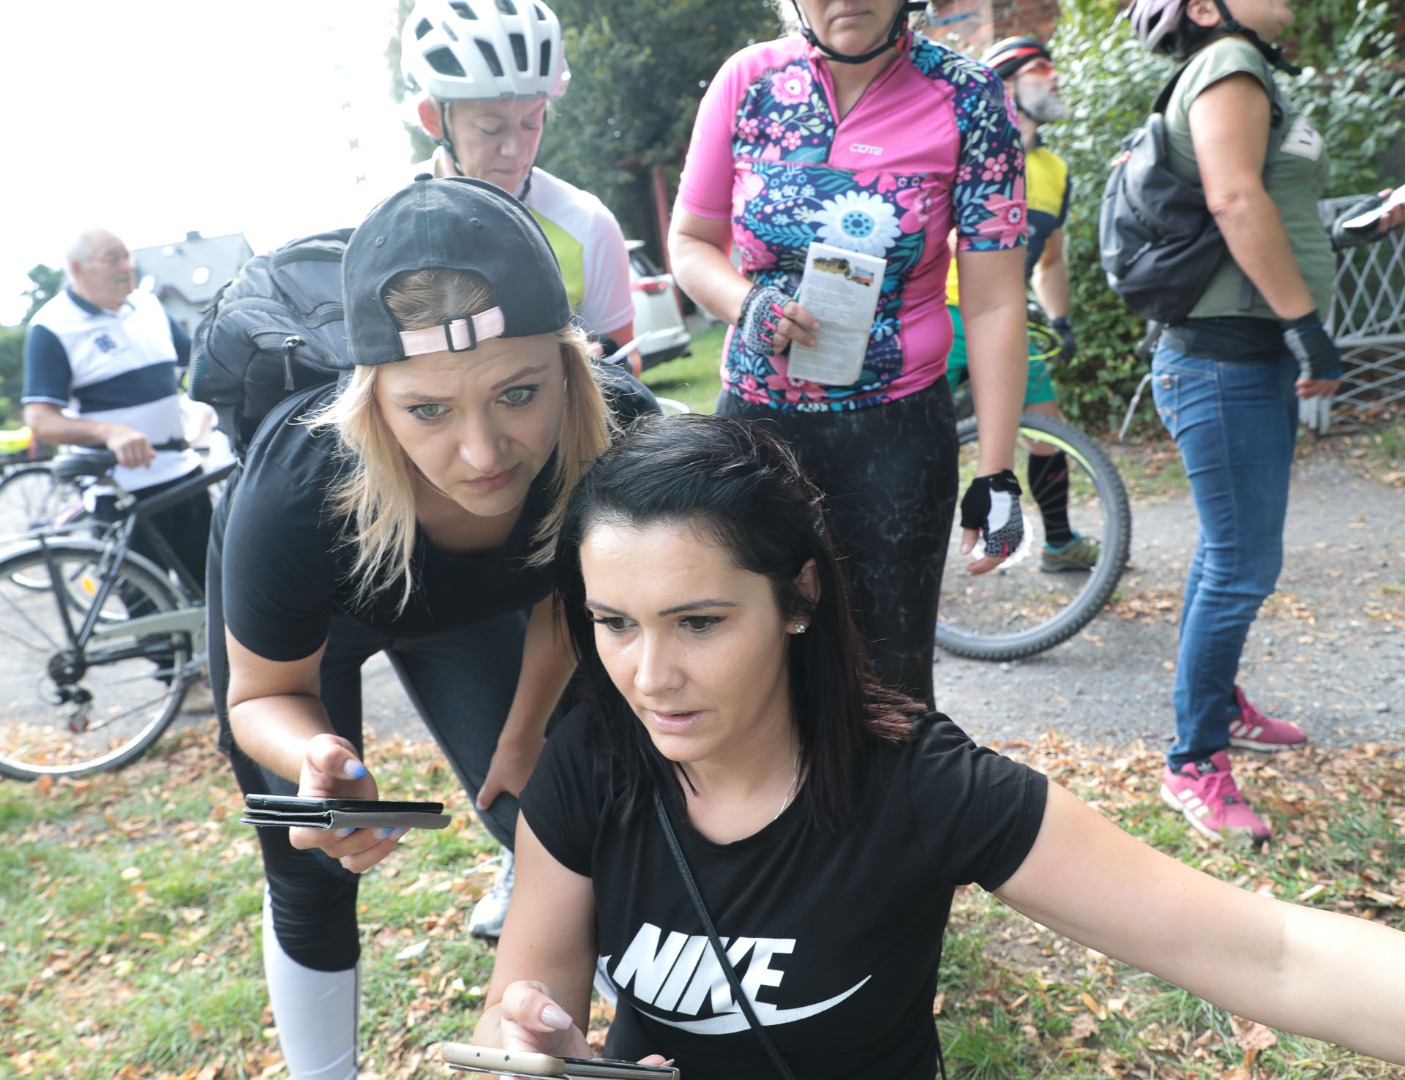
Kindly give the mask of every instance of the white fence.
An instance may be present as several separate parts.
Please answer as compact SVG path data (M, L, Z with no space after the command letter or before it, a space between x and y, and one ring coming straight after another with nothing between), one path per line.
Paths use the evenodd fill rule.
M1379 241L1339 252L1331 310L1326 320L1343 358L1345 377L1332 403L1335 411L1362 411L1405 399L1405 227ZM1326 225L1360 196L1320 201L1319 212ZM1326 415L1316 418L1305 417L1311 427L1325 431Z

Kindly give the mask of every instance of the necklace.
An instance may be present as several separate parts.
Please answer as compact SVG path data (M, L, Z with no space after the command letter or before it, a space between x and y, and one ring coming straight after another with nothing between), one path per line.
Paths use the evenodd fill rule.
M772 822L778 819L789 804L796 791L798 785L799 771L798 763L799 755L798 749L793 762L793 775L792 780L783 799L775 817L773 817Z

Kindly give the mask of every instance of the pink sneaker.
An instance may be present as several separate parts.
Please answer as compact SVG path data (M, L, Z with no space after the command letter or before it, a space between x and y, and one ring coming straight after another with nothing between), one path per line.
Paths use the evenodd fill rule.
M1265 716L1258 708L1248 701L1241 688L1235 686L1235 698L1240 710L1240 717L1230 723L1230 746L1268 752L1298 747L1306 743L1308 737L1300 728L1290 722Z
M1160 792L1163 799L1171 808L1178 810L1195 829L1210 838L1231 847L1262 847L1270 837L1270 829L1253 811L1240 793L1233 776L1227 754L1221 750L1205 761L1185 764L1178 773L1164 768Z

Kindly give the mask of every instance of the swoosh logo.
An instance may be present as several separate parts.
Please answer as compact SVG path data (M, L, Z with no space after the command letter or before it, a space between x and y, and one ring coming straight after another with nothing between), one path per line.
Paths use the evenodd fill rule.
M660 1023L673 1028L700 1034L713 1035L739 1033L749 1029L749 1022L738 1006L706 1019L689 1021L672 1019L655 1013L638 1003L631 1002L632 1008ZM872 976L868 976L846 991L822 1002L796 1008L782 1009L767 1003L752 1001L753 1008L762 1027L773 1027L802 1020L822 1013L846 1000L866 984Z

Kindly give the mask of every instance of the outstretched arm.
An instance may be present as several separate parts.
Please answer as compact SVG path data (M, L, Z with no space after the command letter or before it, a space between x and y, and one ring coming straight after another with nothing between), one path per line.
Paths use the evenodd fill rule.
M1365 920L1282 902L1230 885L1164 855L1123 832L1064 789L1052 783L1039 836L1022 866L995 894L1025 915L1079 942L1159 976L1235 1014L1302 1035L1327 1040L1388 1061L1405 1063L1405 934Z

